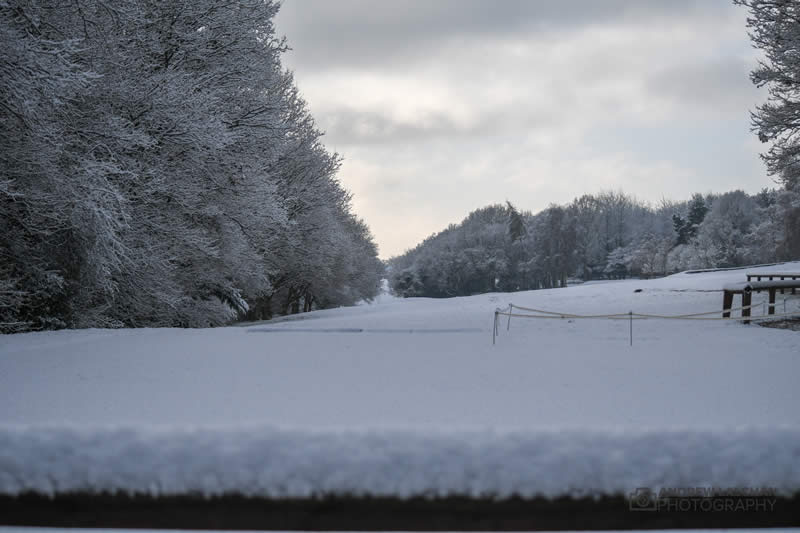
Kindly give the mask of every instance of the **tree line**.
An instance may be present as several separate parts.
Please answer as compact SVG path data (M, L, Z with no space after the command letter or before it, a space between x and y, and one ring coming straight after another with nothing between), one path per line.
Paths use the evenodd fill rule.
M209 0L133 0L68 2L39 0L0 2L0 274L0 332L60 327L204 326L353 303L376 295L383 268L367 225L352 213L350 195L336 179L341 157L328 151L290 72L282 67L281 54L288 48L285 40L276 36L273 21L280 3L270 0L241 0L226 3Z
M400 296L449 297L497 291L514 291L567 286L568 281L661 276L689 269L730 267L800 258L800 228L796 225L800 212L800 191L789 189L765 189L755 195L734 191L722 194L695 195L688 201L676 202L663 201L655 207L623 193L611 192L583 196L566 205L553 205L536 214L518 211L512 204L490 206L474 211L460 223L431 236L413 249L389 261L391 288Z

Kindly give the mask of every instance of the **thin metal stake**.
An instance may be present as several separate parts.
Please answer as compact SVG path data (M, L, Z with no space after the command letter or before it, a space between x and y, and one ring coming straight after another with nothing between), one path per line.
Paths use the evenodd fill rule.
M513 304L509 304L509 308L508 310L509 314L507 324L507 331L510 330L510 325L511 315L513 311Z
M493 345L495 345L497 332L498 313L496 310L494 314L493 336Z
M630 326L629 330L630 346L632 346L632 323L633 325L632 318L633 313L631 309L631 311L629 311L629 322Z

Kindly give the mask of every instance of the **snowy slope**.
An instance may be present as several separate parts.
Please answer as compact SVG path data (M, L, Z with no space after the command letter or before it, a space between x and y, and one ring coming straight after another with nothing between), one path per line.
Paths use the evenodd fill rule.
M515 319L492 347L492 311L509 303L564 312L590 314L630 311L672 315L721 309L721 286L744 279L744 270L678 275L652 281L623 281L553 290L435 300L386 298L377 304L323 311L246 327L194 330L165 329L60 331L0 337L0 491L13 492L26 487L52 491L94 487L207 492L231 489L274 495L297 495L334 490L378 493L475 492L561 494L578 488L616 493L640 485L766 484L788 490L800 489L800 333L721 321L635 321L633 346L628 346L628 321ZM758 269L765 271L800 271L800 263ZM800 296L786 297L789 311L800 308Z

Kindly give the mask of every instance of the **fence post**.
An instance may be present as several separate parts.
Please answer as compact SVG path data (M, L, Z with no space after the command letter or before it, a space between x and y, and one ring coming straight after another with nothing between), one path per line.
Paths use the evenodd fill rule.
M509 306L508 310L509 314L507 324L507 331L510 330L510 325L511 315L513 311L513 304L510 303Z
M498 313L497 309L494 313L493 335L493 346L495 345L497 333Z
M751 314L752 291L744 289L742 293L742 300L743 308L740 316L744 319L743 322L745 324L749 324L750 322L749 318Z
M725 290L723 292L723 309L722 318L729 318L731 315L731 310L733 306L733 292Z
M633 314L632 310L630 311L629 312L629 323L630 327L629 328L630 346L632 346L632 323L633 325L632 318Z

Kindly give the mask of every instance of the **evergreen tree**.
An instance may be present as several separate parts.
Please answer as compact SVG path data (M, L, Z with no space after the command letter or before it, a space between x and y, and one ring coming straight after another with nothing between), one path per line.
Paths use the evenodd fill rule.
M709 210L709 208L706 204L704 197L700 193L695 193L692 197L688 205L688 222L692 229L692 237L696 232L696 228L700 226Z
M676 242L677 245L687 244L690 236L689 231L689 226L688 222L676 213L672 215L672 223L673 229L677 237Z
M523 238L527 235L527 231L525 227L524 219L512 204L508 201L506 201L509 219L508 227L509 235L512 243L517 241Z

